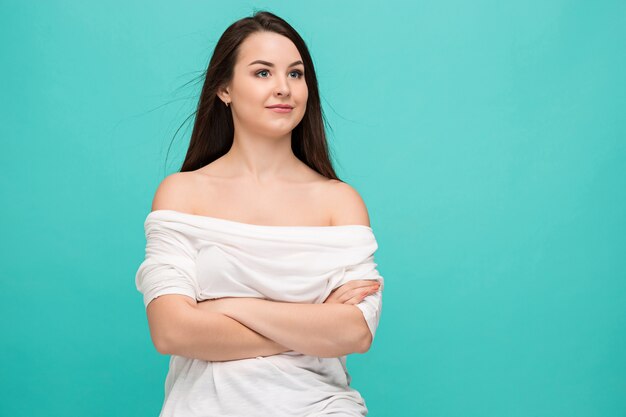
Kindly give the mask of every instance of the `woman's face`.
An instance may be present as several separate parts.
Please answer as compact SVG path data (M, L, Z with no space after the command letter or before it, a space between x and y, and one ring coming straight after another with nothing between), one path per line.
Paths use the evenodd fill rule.
M291 132L303 118L308 97L308 90L304 75L304 67L301 56L293 42L286 37L273 32L257 32L248 36L241 44L232 79L225 92L219 94L222 100L230 103L233 116L235 129L272 137L282 136ZM288 112L277 112L268 107L278 104L285 104L294 107Z

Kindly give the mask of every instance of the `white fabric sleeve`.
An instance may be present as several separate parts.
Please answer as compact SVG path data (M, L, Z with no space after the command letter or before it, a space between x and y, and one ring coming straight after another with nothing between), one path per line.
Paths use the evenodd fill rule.
M184 233L167 226L165 222L152 221L145 224L146 247L144 260L140 265L136 273L135 280L137 290L142 293L145 307L154 299L164 294L179 294L188 296L196 300L199 292L196 276L196 261L197 251Z
M355 306L361 310L370 330L373 340L378 326L382 309L382 294L384 287L384 278L381 276L376 268L377 264L374 261L374 255L372 255L364 261L356 265L346 267L344 276L334 288L337 288L349 281L354 280L375 280L380 283L380 287L377 292L367 296Z

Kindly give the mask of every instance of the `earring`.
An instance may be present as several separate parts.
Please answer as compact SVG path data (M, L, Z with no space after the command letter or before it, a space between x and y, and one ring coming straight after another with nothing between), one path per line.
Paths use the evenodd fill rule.
M225 102L226 107L229 107L230 102Z

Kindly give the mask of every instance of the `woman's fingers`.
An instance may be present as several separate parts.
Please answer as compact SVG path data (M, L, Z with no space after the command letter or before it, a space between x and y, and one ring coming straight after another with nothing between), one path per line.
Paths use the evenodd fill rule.
M348 295L343 303L346 304L356 304L362 301L366 297L373 294L379 290L379 285L375 285L368 288L368 289L364 290L360 288L352 292Z
M359 302L368 295L374 293L379 290L380 286L379 282L376 280L352 280L333 290L324 302L332 303L355 304Z
M379 285L378 281L372 280L354 280L348 282L340 287L339 287L334 291L337 291L337 295L340 297L346 293L353 290L358 289L364 289L373 285Z

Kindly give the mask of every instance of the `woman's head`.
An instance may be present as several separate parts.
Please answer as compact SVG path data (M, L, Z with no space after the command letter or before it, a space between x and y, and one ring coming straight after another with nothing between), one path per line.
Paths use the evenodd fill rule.
M251 34L242 42L237 51L237 57L230 82L218 91L217 95L231 110L235 128L254 132L261 136L280 136L289 135L302 119L305 113L308 95L308 89L304 75L305 71L301 56L294 43L288 37L269 31L259 31ZM288 105L294 107L287 113L278 113L268 107L278 104Z
M208 66L198 105L190 143L181 171L191 171L202 167L227 153L232 145L236 119L238 128L247 129L264 136L291 134L292 149L296 157L321 174L329 178L338 179L330 161L326 139L324 118L321 106L316 75L307 46L298 33L285 21L272 13L260 11L229 26L219 39ZM276 104L287 104L295 106L290 113L277 113L266 108ZM249 64L257 60L269 62L273 67L263 63Z

